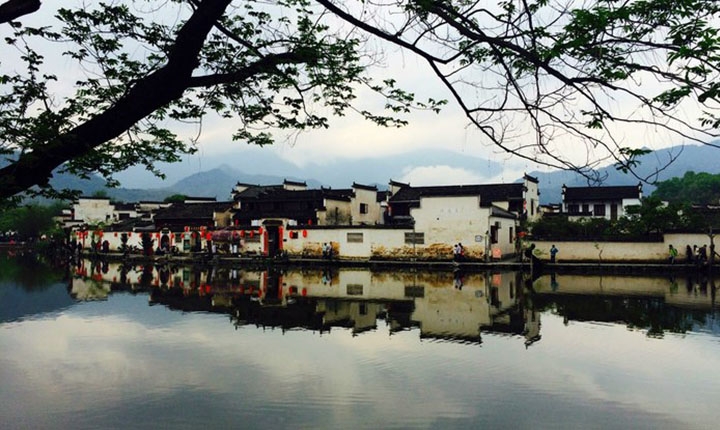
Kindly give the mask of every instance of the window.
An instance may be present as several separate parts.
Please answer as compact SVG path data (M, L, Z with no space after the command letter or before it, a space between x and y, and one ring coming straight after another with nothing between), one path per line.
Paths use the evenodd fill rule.
M496 222L496 224L490 227L490 244L494 244L498 243L498 237L499 227Z
M363 214L367 214L369 209L368 204L364 203L360 203L360 213Z
M585 213L589 213L589 204L583 204L582 207L582 212Z
M361 284L347 284L346 291L348 296L349 295L363 295L363 285Z
M515 242L514 241L514 227L509 227L509 243Z
M347 237L346 239L348 243L363 243L363 233L347 233Z
M579 206L576 204L570 204L568 207L568 212L571 214L577 214L579 211Z
M606 208L604 204L595 204L593 210L594 215L597 216L605 216Z
M416 233L408 232L406 233L405 234L405 243L408 244L424 244L424 233Z

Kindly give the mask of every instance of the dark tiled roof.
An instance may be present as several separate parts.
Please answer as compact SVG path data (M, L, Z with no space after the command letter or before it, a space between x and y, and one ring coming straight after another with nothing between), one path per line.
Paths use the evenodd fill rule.
M564 202L574 201L619 200L624 199L639 198L641 193L641 186L637 185L631 186L613 186L591 187L564 187L564 194L563 198Z
M185 199L186 202L190 201L201 202L216 202L217 199L214 197L191 196L190 196L186 196Z
M401 188L395 195L391 197L390 202L414 202L418 201L423 197L434 197L479 196L483 206L489 205L493 202L514 200L522 198L524 187L524 183L512 183L508 184L461 185L448 186L408 187Z
M303 186L303 187L307 186L306 182L292 181L293 180L284 179L284 182L282 182L286 185L299 186Z
M266 194L275 190L283 190L283 185L251 185L246 189L242 191L234 193L234 199L236 200L254 199Z
M248 189L235 195L234 199L246 202L253 201L300 201L304 200L311 201L319 201L325 198L337 200L349 201L354 194L353 189L327 189L323 188L319 189L301 190L287 190L279 186L261 186Z
M372 186L360 184L353 182L352 187L352 188L356 188L366 190L373 191L377 191L377 186Z
M122 211L128 211L135 210L136 205L133 203L116 203L114 204L115 210Z
M162 209L157 211L154 217L155 221L189 219L212 219L215 211L223 211L228 210L233 207L233 202L213 202L209 203L176 203L167 208Z
M154 226L153 222L145 220L134 218L135 219L131 219L121 220L112 224L106 228L106 232L117 232L132 231L135 229L145 229L151 226Z
M497 217L503 218L516 219L517 215L516 214L496 206L491 206L491 215Z

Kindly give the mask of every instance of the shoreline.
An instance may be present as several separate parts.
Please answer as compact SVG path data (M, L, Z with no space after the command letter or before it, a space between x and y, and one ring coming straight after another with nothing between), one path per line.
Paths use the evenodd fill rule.
M205 253L190 255L179 255L147 256L135 254L105 253L81 253L82 257L90 259L120 261L136 264L222 265L238 265L254 267L317 267L321 268L334 267L382 269L462 271L474 272L489 271L521 271L545 273L592 273L625 274L651 273L668 274L694 272L713 272L716 266L678 262L671 264L666 262L650 261L584 261L551 263L541 259L534 265L527 261L505 260L482 261L472 260L458 262L450 260L402 260L380 259L330 259L299 257L274 258L258 256L239 256L219 255L211 256Z

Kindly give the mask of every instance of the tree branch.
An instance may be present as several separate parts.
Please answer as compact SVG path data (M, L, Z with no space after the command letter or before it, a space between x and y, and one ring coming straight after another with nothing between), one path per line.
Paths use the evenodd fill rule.
M174 46L169 52L167 62L164 66L140 80L114 105L105 111L32 151L23 153L16 161L0 170L0 198L10 197L35 185L44 185L48 182L53 170L69 160L85 154L89 151L117 137L141 120L155 111L180 97L190 84L193 70L198 66L200 51L208 34L217 20L221 18L231 0L205 0L199 4L197 9L179 31Z
M7 0L6 2L0 5L0 24L9 22L22 16L36 12L41 7L41 0Z

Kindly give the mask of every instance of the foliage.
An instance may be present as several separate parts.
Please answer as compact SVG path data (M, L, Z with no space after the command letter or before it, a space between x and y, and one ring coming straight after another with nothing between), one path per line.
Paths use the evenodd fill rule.
M530 228L533 238L594 238L610 236L614 233L611 229L611 222L603 218L589 218L576 221L571 221L565 216L546 216L533 223L530 223Z
M9 209L0 213L0 232L12 231L16 231L22 239L37 238L44 234L51 235L57 232L59 228L53 218L60 213L62 208L62 204L56 204L52 206L43 206L33 205Z
M77 8L60 8L56 20L43 27L24 26L17 20L3 26L12 32L6 37L0 73L0 151L11 163L0 170L0 198L7 198L38 184L49 195L48 180L55 168L85 176L97 171L114 185L113 173L138 164L159 175L155 163L176 161L197 149L197 136L186 137L177 124L199 124L206 117L232 118L239 125L232 139L261 146L275 141L275 130L295 131L328 128L330 115L342 116L351 111L384 127L405 125L402 115L414 107L437 111L445 101L415 102L415 95L398 88L393 78L371 81L366 71L379 60L370 37L390 43L422 58L487 142L520 157L554 167L575 170L591 179L601 179L593 168L610 159L620 171L634 173L638 157L648 151L622 139L628 128L661 131L669 137L709 143L720 127L717 105L720 88L720 2L713 0L563 1L555 0L499 1L436 0L383 2L316 0L242 1L221 0L125 1L104 3L88 2ZM51 65L45 64L44 53L59 50L83 72L64 82ZM384 96L387 115L360 107L356 96L363 86ZM567 145L587 151L587 162L575 162ZM75 91L67 96L57 88Z
M711 145L720 125L717 102L720 89L720 3L715 0L648 0L628 1L606 0L579 1L531 0L524 1L502 0L497 1L435 0L386 2L375 13L363 0L341 3L331 0L317 0L339 16L356 26L416 54L425 60L484 138L501 149L526 159L562 169L574 169L591 179L601 179L593 168L608 160L620 171L634 173L640 156L648 149L637 149L638 142L626 141L623 136L641 130L668 139L694 140ZM570 149L587 151L587 162L575 162Z
M164 202L169 203L183 203L187 198L187 196L183 194L175 194L170 196L169 196L164 199Z
M56 22L44 27L24 26L13 20L11 35L5 38L6 49L17 54L13 57L3 55L0 85L0 153L12 162L0 170L0 198L11 196L34 185L43 186L42 193L55 195L46 183L55 168L85 177L96 171L114 185L113 173L139 163L160 176L155 163L180 161L182 155L196 151L196 137L183 138L170 126L191 123L200 131L200 122L207 117L235 118L238 128L232 139L262 146L274 142L273 130L304 130L328 127L328 116L355 110L364 118L384 126L399 126L407 122L398 116L413 107L436 109L442 102L415 103L413 95L396 88L393 80L374 83L363 72L375 59L363 53L358 35L330 28L322 9L305 0L285 0L272 3L256 0L233 3L229 0L150 1L89 3L75 9L59 8ZM52 92L60 78L42 54L53 49L62 51L66 61L77 62L81 73L59 86L75 88L68 97ZM367 85L386 98L390 116L353 107L356 91Z
M648 238L672 230L686 229L704 232L707 227L705 217L700 216L689 207L676 203L666 204L654 195L643 199L640 205L628 206L626 210L627 214L614 221L603 218L584 218L577 221L571 221L565 216L547 216L530 225L533 238L562 239L608 240Z
M151 234L152 233L144 232L141 235L141 245L143 250L143 254L147 256L152 255L154 248L154 241Z
M720 204L720 174L713 174L702 172L696 173L692 171L687 171L682 178L674 178L657 183L657 187L652 195L660 199L675 203L694 204L704 205L709 204Z

